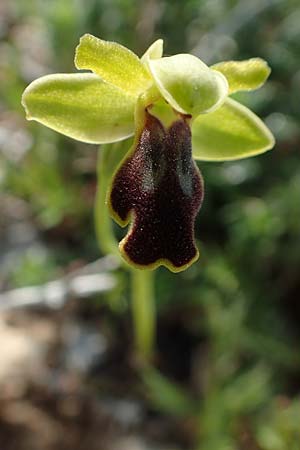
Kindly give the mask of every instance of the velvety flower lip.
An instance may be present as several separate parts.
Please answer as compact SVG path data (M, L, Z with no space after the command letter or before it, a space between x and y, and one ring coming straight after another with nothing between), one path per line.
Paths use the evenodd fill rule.
M192 159L210 161L224 161L244 158L265 152L274 146L274 138L263 122L249 109L228 96L232 93L243 90L249 91L261 87L270 74L270 67L260 58L254 58L244 61L230 61L218 63L210 67L193 55L183 54L163 57L163 42L160 38L152 44L141 58L122 45L86 34L81 38L75 54L75 65L77 69L91 71L83 73L47 75L32 82L24 91L22 101L28 120L35 120L52 129L77 140L97 144L116 142L134 135L134 143L113 178L108 197L112 217L123 226L131 220L132 224L127 234L120 244L121 253L129 263L141 268L154 268L162 264L175 272L185 269L199 257L194 238L194 223L203 199L203 182L199 171Z
M126 260L138 267L148 267L155 268L162 264L175 272L183 270L198 258L198 252L194 240L194 221L203 199L204 192L202 178L198 169L192 159L191 142L191 133L188 121L190 117L181 116L166 130L159 120L153 116L146 110L145 115L145 123L135 145L130 153L122 163L113 180L109 200L111 210L114 217L121 225L126 225L132 218L132 225L129 232L120 244L121 251Z

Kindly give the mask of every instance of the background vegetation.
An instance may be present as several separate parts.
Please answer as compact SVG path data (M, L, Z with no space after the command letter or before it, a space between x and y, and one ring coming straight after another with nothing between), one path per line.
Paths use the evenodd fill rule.
M150 0L146 2L127 0L2 0L0 6L0 287L0 334L2 343L0 373L0 448L7 450L101 450L184 449L207 450L300 450L300 179L299 175L300 121L300 8L298 0ZM206 199L197 221L196 233L201 253L200 260L184 273L175 275L162 268L157 271L155 289L158 324L155 358L152 367L142 368L135 357L128 291L128 274L111 259L102 260L94 278L65 296L69 301L62 302L57 285L47 283L67 277L101 257L95 236L93 208L95 199L97 147L74 142L36 124L26 122L20 102L21 93L29 82L43 74L74 71L73 56L79 37L86 32L122 43L140 54L159 36L165 40L165 54L192 52L209 64L228 59L242 59L259 56L267 60L272 68L270 80L265 87L255 93L238 95L238 99L265 119L278 140L275 150L259 157L236 162L199 164L206 182ZM13 300L22 303L21 293L37 306L14 308ZM41 285L45 289L29 291L14 291L16 296L6 294L13 289Z

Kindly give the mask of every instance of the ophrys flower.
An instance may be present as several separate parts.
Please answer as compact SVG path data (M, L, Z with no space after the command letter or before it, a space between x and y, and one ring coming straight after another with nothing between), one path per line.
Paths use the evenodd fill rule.
M201 175L192 158L199 160L221 161L243 158L261 153L273 147L274 141L273 136L260 119L246 107L227 96L239 90L249 90L261 87L271 71L263 60L256 58L245 61L231 61L217 64L209 68L197 57L187 54L180 54L169 57L162 57L162 40L156 41L140 59L128 49L116 43L104 41L90 35L83 35L76 50L75 64L78 69L90 70L94 73L56 74L42 77L30 84L24 92L22 101L29 119L35 120L55 130L80 141L99 144L118 141L134 135L134 143L114 175L107 199L112 217L123 227L131 220L132 224L127 234L120 244L121 253L129 263L142 268L154 268L162 264L175 272L185 269L199 257L194 240L194 222L203 199L203 184Z

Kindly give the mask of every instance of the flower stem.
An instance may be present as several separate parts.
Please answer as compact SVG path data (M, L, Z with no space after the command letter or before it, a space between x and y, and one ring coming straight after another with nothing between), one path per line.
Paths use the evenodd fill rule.
M131 282L131 302L136 350L141 360L148 361L151 357L153 353L155 337L155 327L156 315L154 297L154 272L147 270L139 270L130 267ZM98 174L98 183L95 206L95 215L96 233L99 246L104 254L112 254L120 257L118 245L113 232L112 222L110 218L109 211L106 202L106 196L113 174L125 151L119 143L117 149L117 144L102 145L99 152L97 172ZM124 261L127 270L129 267Z
M138 356L142 358L145 361L149 361L153 354L155 337L156 320L156 316L154 296L154 271L147 270L131 269L131 291L132 309L135 337L135 343Z
M113 233L112 222L110 218L106 201L106 195L112 173L109 169L109 153L114 150L108 145L101 147L98 156L97 171L98 179L97 190L95 202L95 226L98 244L101 250L105 254L113 254L119 256L118 245Z

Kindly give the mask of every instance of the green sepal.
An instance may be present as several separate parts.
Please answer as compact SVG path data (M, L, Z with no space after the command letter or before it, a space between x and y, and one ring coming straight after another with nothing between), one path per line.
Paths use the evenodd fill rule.
M211 68L223 74L227 79L229 86L229 94L239 91L246 91L258 89L264 84L270 74L271 70L266 61L260 58L252 58L252 59L241 61L233 61L221 62L214 65Z
M134 133L134 115L135 99L118 88L101 80L96 74L55 74L42 77L32 82L25 90L22 97L22 103L26 111L27 120L35 120L54 130L77 140L90 143L104 143L118 141L126 138Z
M261 120L254 113L244 106L237 102L228 98L222 106L214 112L206 115L198 116L193 123L192 128L192 134L193 156L195 160L220 161L239 159L256 155L264 152L270 149L274 146L274 138L271 132Z

